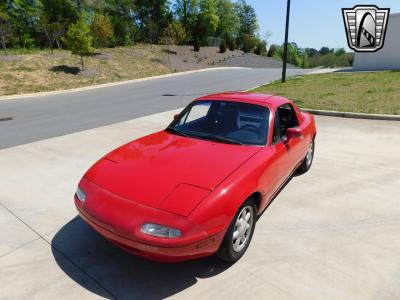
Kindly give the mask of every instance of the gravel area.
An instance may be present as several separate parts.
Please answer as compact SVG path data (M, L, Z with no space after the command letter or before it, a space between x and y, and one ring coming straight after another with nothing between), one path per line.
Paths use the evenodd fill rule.
M218 65L231 66L239 67L260 68L282 68L282 61L277 60L272 58L247 53L247 54L243 53L242 55L228 58L223 61ZM298 69L298 67L290 64L286 64L288 69Z
M216 66L216 67L227 66L238 67L261 68L282 68L282 62L275 59L253 54L247 54L239 50L231 51L227 50L226 53L220 53L218 47L202 47L199 52L195 52L192 46L168 46L161 46L166 56L160 62L168 67L177 71L187 71ZM288 69L294 69L298 67L288 64Z

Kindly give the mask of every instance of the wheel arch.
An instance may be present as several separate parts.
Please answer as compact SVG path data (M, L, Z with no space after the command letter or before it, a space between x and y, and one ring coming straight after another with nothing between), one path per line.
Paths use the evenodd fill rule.
M261 201L262 197L260 192L258 191L254 192L250 195L250 196L245 199L244 199L243 203L249 199L251 198L255 200L257 208L257 215L259 214L260 210Z

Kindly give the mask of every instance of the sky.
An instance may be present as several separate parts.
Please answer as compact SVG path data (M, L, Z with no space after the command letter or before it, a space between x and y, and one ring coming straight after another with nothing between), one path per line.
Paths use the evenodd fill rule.
M373 2L360 0L356 1L352 0L291 0L291 6L289 40L291 42L296 42L302 49L307 47L319 49L323 46L327 46L330 48L342 48L348 49L341 8L351 8L356 5L365 4L363 5L372 4L382 8L390 8L392 13L400 13L400 0L382 0ZM259 21L261 38L265 38L267 32L273 33L268 40L269 44L282 44L284 41L284 36L287 0L247 0L246 2L254 7Z

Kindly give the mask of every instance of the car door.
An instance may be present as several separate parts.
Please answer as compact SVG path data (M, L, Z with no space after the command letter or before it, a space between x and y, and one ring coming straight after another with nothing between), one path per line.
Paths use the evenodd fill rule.
M287 103L278 107L277 111L278 113L280 125L281 130L282 140L287 149L288 153L288 157L289 161L287 163L288 172L291 173L303 157L303 151L302 147L303 141L303 136L296 137L288 139L286 135L286 130L289 128L299 127L299 123L297 118L297 114L291 104Z
M276 176L275 189L279 188L283 183L290 173L291 162L290 155L289 146L286 142L283 136L281 123L278 110L276 111L274 117L274 125L272 139L272 143L271 147L274 152L274 155L276 163Z

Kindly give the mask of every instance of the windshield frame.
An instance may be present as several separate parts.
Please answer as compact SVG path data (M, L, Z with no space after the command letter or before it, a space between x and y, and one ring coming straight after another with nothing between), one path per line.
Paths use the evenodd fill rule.
M267 106L259 104L242 101L229 100L223 99L224 100L212 99L206 99L202 100L195 100L186 106L165 129L169 133L183 136L187 138L206 140L212 142L223 142L208 137L212 137L212 134L204 132L198 132L187 130L182 130L175 127L181 120L185 115L193 106L201 103L214 102L238 103L252 106L256 106L266 110L267 114L266 122L265 137L264 141L261 143L245 143L247 142L237 140L237 146L245 146L264 147L268 145L269 136L270 132L271 113L271 109ZM172 130L179 131L181 133L174 133ZM229 137L221 135L220 137L230 138ZM236 145L236 143L225 143L228 144L232 144ZM169 130L169 129L173 128L170 132Z

